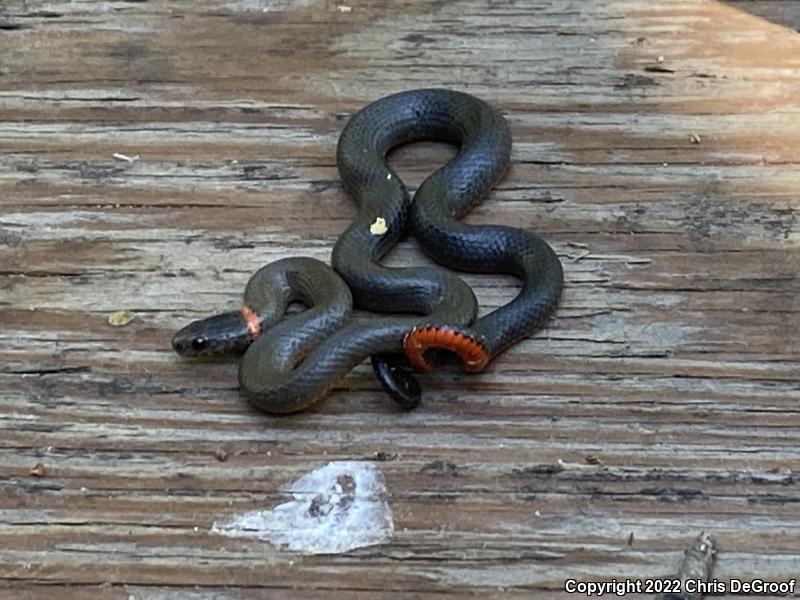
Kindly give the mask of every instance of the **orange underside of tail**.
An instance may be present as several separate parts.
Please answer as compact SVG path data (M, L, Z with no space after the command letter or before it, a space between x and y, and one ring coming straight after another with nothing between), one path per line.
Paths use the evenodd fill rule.
M488 362L489 357L483 345L474 339L460 332L443 327L430 326L426 327L415 328L406 335L403 341L404 351L409 360L416 369L422 372L430 372L433 368L424 356L426 350L434 348L448 350L459 356L462 361L462 367L465 371L474 372L482 370Z

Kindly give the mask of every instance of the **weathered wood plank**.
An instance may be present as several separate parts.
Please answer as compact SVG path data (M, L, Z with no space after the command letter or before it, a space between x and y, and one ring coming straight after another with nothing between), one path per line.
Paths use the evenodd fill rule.
M562 597L563 580L664 576L675 570L684 549L703 528L719 542L716 577L788 579L797 575L800 364L800 178L800 47L796 3L632 0L459 2L347 2L242 0L185 2L5 1L0 14L0 597L27 598L325 598ZM176 327L198 316L235 306L251 271L284 255L325 258L356 210L340 188L333 158L337 137L350 112L387 92L431 84L466 89L499 105L515 132L514 166L491 197L467 218L473 223L505 223L541 231L563 258L567 282L562 308L550 327L506 353L479 377L444 371L425 378L426 403L414 413L397 413L363 364L318 410L284 419L263 416L238 397L234 363L187 364L172 356L167 341ZM338 555L306 556L259 542L211 534L214 521L286 501L279 488L330 460L375 460L384 474L396 529L391 543ZM412 188L453 151L436 143L397 150L390 159ZM508 278L467 276L486 311L514 296L514 282ZM393 252L389 264L423 263L413 240ZM125 328L108 327L106 315L119 308L132 309L138 318Z

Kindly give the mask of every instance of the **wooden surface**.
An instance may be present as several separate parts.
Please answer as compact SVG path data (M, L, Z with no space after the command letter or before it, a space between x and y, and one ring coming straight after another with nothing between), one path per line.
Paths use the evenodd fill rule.
M789 1L352 1L349 11L328 0L56 1L5 0L0 7L0 582L0 598L121 599L372 598L563 597L563 580L656 577L674 572L685 548L702 529L718 540L717 578L796 578L800 561L800 344L800 174L800 3ZM515 134L514 168L468 221L520 225L541 232L563 258L567 283L561 310L549 328L503 355L480 377L445 372L425 378L425 405L409 414L396 412L363 364L314 412L287 418L264 417L237 395L234 362L199 366L176 359L168 346L172 332L192 319L236 306L251 271L281 256L309 255L325 259L355 210L339 185L333 155L338 134L351 112L386 93L417 86L447 86L471 91L503 109ZM209 532L213 521L283 502L279 487L332 460L379 460L396 526L392 542L339 555L311 556ZM439 144L399 150L391 160L412 187L453 151ZM469 276L485 311L513 296L512 279ZM389 264L423 262L412 242L395 251ZM126 307L138 315L128 327L109 327L107 314Z

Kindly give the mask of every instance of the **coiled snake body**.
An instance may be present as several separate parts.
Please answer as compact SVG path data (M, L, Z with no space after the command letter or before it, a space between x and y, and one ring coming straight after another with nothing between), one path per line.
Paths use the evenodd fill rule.
M246 287L244 308L189 324L173 336L172 347L181 355L214 354L245 351L239 370L240 387L253 403L270 414L301 411L322 399L334 384L367 356L372 356L374 369L385 388L402 406L413 407L419 400L419 388L399 356L403 353L418 371L433 368L427 350L437 348L458 354L466 371L479 371L500 352L543 325L556 308L564 280L560 263L550 246L530 231L502 226L470 226L457 221L494 186L510 162L511 135L503 117L483 101L467 94L448 90L428 89L406 91L383 98L356 112L342 132L337 149L337 165L346 191L356 200L359 210L354 221L338 240L332 254L333 269L312 258L285 258L256 271ZM417 237L424 251L443 266L475 272L512 274L523 281L517 298L476 321L477 304L472 290L452 272L434 267L388 268L378 262L406 231ZM385 163L386 152L400 144L423 139L446 141L461 147L455 157L421 183L412 202L402 181ZM359 307L373 312L398 313L359 319L352 315L353 297ZM299 314L285 315L289 303L299 300L308 308ZM385 233L371 228L381 218L385 223Z

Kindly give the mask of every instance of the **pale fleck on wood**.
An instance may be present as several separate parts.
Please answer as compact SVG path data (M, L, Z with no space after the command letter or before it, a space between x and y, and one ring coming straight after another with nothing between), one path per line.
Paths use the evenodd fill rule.
M333 598L562 597L564 580L667 576L703 529L718 542L715 578L790 579L800 563L800 408L800 177L800 14L794 2L685 0L403 1L351 2L349 12L326 0L70 1L3 1L0 19L0 597L25 600ZM564 259L567 284L562 308L550 327L512 349L478 377L445 372L424 378L425 404L413 413L399 413L363 365L316 411L280 420L257 413L237 394L234 363L192 365L177 359L168 348L172 331L194 318L236 306L251 271L281 256L308 255L324 259L356 210L339 186L334 157L336 138L351 112L386 93L422 85L467 89L497 105L508 116L515 138L513 169L469 221L531 227L551 242ZM262 543L211 535L213 520L282 502L278 487L333 459L376 459L381 456L397 528L393 543L336 556L303 557ZM396 152L391 161L412 187L453 152L440 144L422 144ZM469 276L486 311L514 295L513 279ZM423 261L412 241L392 253L391 265ZM126 328L109 327L106 315L125 308L138 316Z

